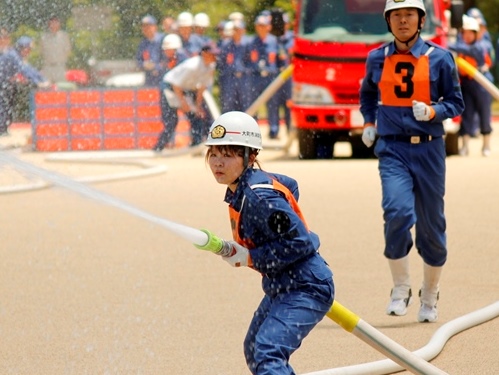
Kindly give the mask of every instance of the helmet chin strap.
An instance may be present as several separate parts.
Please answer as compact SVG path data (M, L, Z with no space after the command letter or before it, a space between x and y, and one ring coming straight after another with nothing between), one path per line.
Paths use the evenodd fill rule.
M248 167L249 163L249 147L245 147L244 149L243 162L243 170L241 174L241 175L245 172ZM239 177L231 184L236 184L239 182L240 178L240 175Z
M409 47L409 43L419 36L420 31L418 28L418 31L414 33L412 37L405 41L399 39L393 34L396 40L404 44L408 47Z

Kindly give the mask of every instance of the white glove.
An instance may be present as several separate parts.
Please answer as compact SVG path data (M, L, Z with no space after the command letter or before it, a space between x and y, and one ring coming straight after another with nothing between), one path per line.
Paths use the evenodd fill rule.
M429 106L423 102L415 101L415 100L411 103L413 103L413 113L417 121L430 121L434 116L434 110Z
M377 134L376 129L374 126L366 126L363 130L362 139L363 143L368 147L372 146L375 140L376 134Z
M248 266L249 260L249 250L241 245L234 241L230 241L226 242L233 248L233 255L228 257L223 256L222 259L224 260L232 266L235 267Z

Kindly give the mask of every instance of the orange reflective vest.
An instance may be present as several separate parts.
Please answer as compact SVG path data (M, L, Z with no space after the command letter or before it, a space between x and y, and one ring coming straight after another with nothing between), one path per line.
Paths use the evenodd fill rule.
M234 241L247 248L251 251L255 246L253 242L250 238L244 238L240 236L241 215L244 205L245 197L243 197L243 201L239 212L234 209L231 205L228 206L229 210L229 215L232 233ZM302 221L307 229L308 231L308 226L294 196L287 187L276 180L272 178L272 184L257 184L249 186L251 189L262 188L275 189L283 194L293 210ZM249 267L253 267L250 260Z

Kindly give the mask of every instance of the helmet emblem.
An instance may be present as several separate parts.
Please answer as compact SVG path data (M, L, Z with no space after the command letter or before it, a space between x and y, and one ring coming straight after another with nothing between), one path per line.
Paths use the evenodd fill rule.
M211 137L212 139L216 139L223 138L224 137L226 133L226 129L221 125L216 125L211 132Z

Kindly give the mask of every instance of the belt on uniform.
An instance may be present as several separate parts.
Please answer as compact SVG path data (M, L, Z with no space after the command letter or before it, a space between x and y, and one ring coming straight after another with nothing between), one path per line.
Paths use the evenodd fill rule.
M441 138L441 136L423 135L412 136L400 135L386 135L380 137L385 140L390 140L404 142L413 144L417 144L429 142L436 139Z

